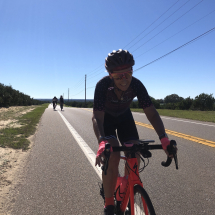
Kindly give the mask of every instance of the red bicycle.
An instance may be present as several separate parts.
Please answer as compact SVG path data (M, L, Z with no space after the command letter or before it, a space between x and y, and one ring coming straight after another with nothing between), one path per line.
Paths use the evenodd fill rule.
M114 194L115 198L115 215L155 215L155 211L152 203L147 193L143 187L143 184L139 176L139 172L143 171L143 170L149 163L145 164L144 158L148 158L152 156L150 150L162 149L161 145L152 145L148 144L155 141L154 140L139 140L140 144L125 144L124 146L116 147L112 147L113 151L121 151L128 152L126 156L127 157L121 156L121 159L123 159L127 162L125 164L129 174L126 178L118 178L118 181L123 181L117 186ZM171 140L170 144L167 148L168 152L173 155L176 167L178 170L177 151L177 145L175 141ZM104 166L102 166L102 171L103 169L105 175L107 174L108 164L109 159L110 155L110 144L106 142L105 151L105 157ZM136 156L137 152L144 164L144 166L138 170L138 165ZM169 156L166 162L162 162L161 164L166 167L170 165L172 160ZM100 190L100 194L105 200L103 185Z

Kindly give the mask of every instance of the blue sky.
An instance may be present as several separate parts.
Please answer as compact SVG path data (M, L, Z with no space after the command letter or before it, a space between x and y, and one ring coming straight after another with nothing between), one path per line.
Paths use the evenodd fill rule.
M135 60L134 71L134 76L141 80L147 89L150 96L156 99L162 99L169 95L174 93L184 98L190 97L194 98L201 93L213 94L215 98L215 30L190 44L155 62L143 67L144 66L210 30L215 27L215 0L209 0L110 0L106 1L100 0L54 0L9 0L0 0L0 82L28 95L34 98L50 98L64 94L64 98L68 98L68 87L70 99L85 99L85 75L87 75L87 99L93 99L95 86L102 77L106 75L104 61L108 54L114 50L126 49L133 54Z

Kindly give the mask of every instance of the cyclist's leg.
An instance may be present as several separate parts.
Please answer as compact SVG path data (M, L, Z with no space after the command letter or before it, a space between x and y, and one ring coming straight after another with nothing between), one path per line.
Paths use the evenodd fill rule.
M119 119L120 121L119 125L117 127L117 134L119 139L122 145L123 144L125 143L123 142L127 142L131 141L135 144L138 143L139 137L135 122L133 118L133 116L129 108L125 113L121 115Z
M155 215L155 213L154 208L148 195L144 188L139 185L134 185L134 214L137 215Z
M113 197L115 189L117 179L118 175L118 168L120 157L120 153L118 152L112 152L110 156L108 168L107 173L107 175L102 174L103 182L105 197L106 198L110 199L112 202L111 204L113 204ZM104 132L106 137L108 137L108 141L111 145L112 146L119 146L119 143L117 139L116 138L116 131L115 133L116 125L116 117L114 117L106 113L105 112L104 121ZM107 200L105 204L107 207Z
M118 175L118 168L120 157L120 153L118 152L112 152L110 156L109 161L107 173L107 175L102 174L103 183L105 195L105 197L109 198L113 196L115 189L116 184ZM112 146L119 146L117 139L110 139L109 142L111 145Z
M137 130L133 116L129 108L120 118L121 122L119 126L117 128L117 134L119 139L122 145L123 144L126 142L131 142L135 144L137 144L139 139L138 131ZM138 162L138 167L139 169L140 162L140 158L137 153L136 155ZM128 172L126 167L125 170L125 175L128 175ZM126 156L126 153L125 154Z

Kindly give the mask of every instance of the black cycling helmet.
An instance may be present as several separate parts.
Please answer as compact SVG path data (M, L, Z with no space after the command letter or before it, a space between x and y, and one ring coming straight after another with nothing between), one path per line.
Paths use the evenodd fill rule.
M134 58L133 60L133 55L131 54L126 50L118 49L120 50L115 51L115 50L111 53L109 53L107 58L105 60L105 67L107 71L112 72L114 70L118 70L125 69L129 67L132 67L135 63Z

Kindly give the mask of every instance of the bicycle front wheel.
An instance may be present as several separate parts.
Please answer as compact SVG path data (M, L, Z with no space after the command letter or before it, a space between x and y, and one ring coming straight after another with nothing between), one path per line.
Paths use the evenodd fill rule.
M154 208L150 199L147 193L144 188L139 185L135 185L134 188L134 215L156 215L155 212Z

